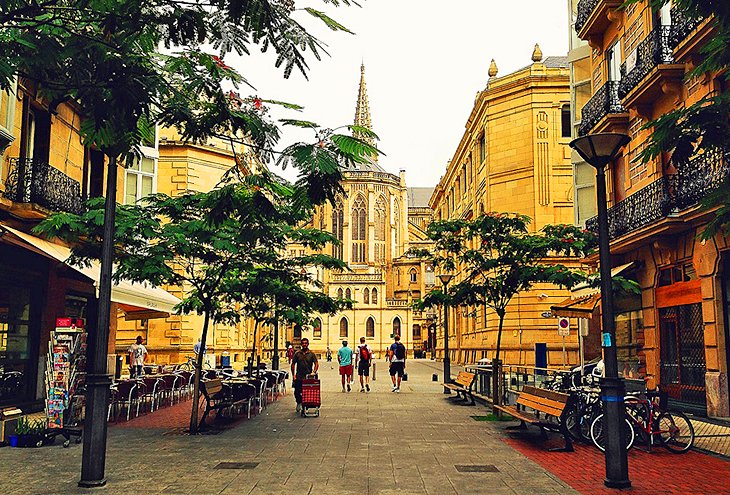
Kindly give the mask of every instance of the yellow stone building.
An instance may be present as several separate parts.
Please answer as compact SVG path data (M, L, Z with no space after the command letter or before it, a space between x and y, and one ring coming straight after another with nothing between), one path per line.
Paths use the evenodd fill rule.
M316 274L329 296L352 299L355 307L332 316L315 314L313 325L288 329L287 339L296 343L303 337L307 337L314 352L323 355L328 347L335 353L345 339L354 347L361 337L366 337L376 356L383 356L394 334L399 334L410 354L422 350L428 338L429 314L412 310L412 303L432 288L434 282L433 271L423 261L405 256L411 245L428 245L425 230L432 217L428 202L432 188L407 188L404 171L396 175L387 171L378 164L376 156L372 161L344 171L343 195L337 198L335 205L328 204L317 209L313 219L313 226L334 233L341 243L327 248L330 254L346 262L350 270L339 272L324 270ZM363 65L356 108L355 125L372 129L370 110ZM296 255L303 247L291 244L289 248Z
M436 219L472 219L486 212L513 212L527 215L533 219L530 230L537 231L547 224L574 224L571 153L568 145L571 137L569 74L567 57L544 57L536 44L531 64L510 74L499 76L496 63L492 60L487 86L478 93L461 140L430 201ZM545 365L554 367L563 365L562 341L557 332L557 320L542 317L549 307L567 298L569 291L542 283L527 292L516 295L508 307L502 338L502 359L507 364ZM493 357L497 338L498 316L485 308L463 307L449 312L449 349L452 362L472 363L482 358ZM576 322L572 321L570 337L566 338L567 362L573 364L579 360ZM443 325L437 325L437 357L443 358ZM556 259L563 264L577 264L575 259ZM451 283L459 282L459 270Z
M725 78L708 72L700 77L686 77L702 59L702 48L714 37L714 20L689 18L667 2L659 11L652 11L645 0L625 7L618 0L579 0L571 5L574 34L586 44L574 43L575 123L578 136L608 131L628 134L631 140L607 170L609 230L613 268L623 267L625 276L638 282L642 290L640 296L619 299L615 304L616 338L620 372L645 378L650 389L657 385L668 392L673 407L717 417L730 417L730 393L727 386L730 363L730 237L719 235L705 243L699 237L712 214L698 206L704 196L726 182L730 170L730 159L717 152L694 156L687 165L675 165L669 152L646 164L640 156L652 133L644 124L673 110L686 107L706 97L728 92ZM587 219L586 227L597 232L597 218ZM590 182L584 174L575 184ZM577 173L584 167L576 160ZM590 215L580 214L581 221Z
M251 173L251 164L244 164L244 146L237 147L234 154L230 142L220 139L211 139L203 143L184 142L174 129L159 129L158 153L146 155L142 160L141 166L126 171L124 197L126 203L133 203L143 196L153 192L174 196L193 191L210 191L218 185L225 173L238 166L243 174ZM195 314L185 315L171 315L165 318L149 319L143 314L131 317L120 310L118 317L116 353L122 356L137 336L141 335L149 352L148 362L160 364L181 363L189 356L194 356L193 347L202 334L203 317ZM206 358L212 365L219 364L223 352L228 352L233 366L241 367L245 359L245 350L251 348L251 322L244 322L236 326L212 324L208 333ZM170 293L182 298L184 287L166 287ZM141 190L141 195L135 195L134 191Z

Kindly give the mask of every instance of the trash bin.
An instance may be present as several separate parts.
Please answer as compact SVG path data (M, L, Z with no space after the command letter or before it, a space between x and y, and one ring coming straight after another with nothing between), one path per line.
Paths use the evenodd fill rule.
M223 351L221 357L221 368L229 368L231 367L230 354L228 351Z

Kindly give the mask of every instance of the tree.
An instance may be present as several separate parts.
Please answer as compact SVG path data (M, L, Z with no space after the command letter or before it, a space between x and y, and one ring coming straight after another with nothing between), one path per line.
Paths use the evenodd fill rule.
M447 295L440 291L434 291L419 302L419 306L430 306L443 303L452 306L463 304L489 307L499 316L499 323L494 361L499 361L502 331L507 307L516 294L530 289L534 284L544 282L569 288L587 279L586 275L578 269L564 266L558 257L583 257L593 250L596 244L596 238L592 233L569 225L547 225L537 233L529 233L530 218L524 215L505 213L489 213L472 220L450 220L434 222L429 225L427 233L430 239L434 241L436 254L417 251L417 255L430 257L434 265L446 271L459 270L458 280Z
M162 286L174 285L183 288L183 299L176 309L183 314L196 313L204 316L200 348L205 348L210 323L236 324L248 316L256 316L256 326L270 318L270 299L275 296L279 307L303 321L310 312L334 313L343 305L317 290L317 282L301 269L303 265L343 269L344 263L327 255L287 258L280 247L292 239L318 250L333 239L329 233L296 227L300 212L293 217L290 205L296 189L266 181L263 186L240 183L227 184L207 193L190 193L175 197L160 194L148 197L139 204L119 206L115 234L117 246L115 278L149 282ZM100 257L103 232L102 200L94 200L85 214L58 213L48 218L37 227L36 231L50 237L61 237L70 241L87 240L73 250L73 262L83 263ZM191 433L197 433L199 386L203 355L202 351L198 356L190 425Z
M730 159L728 144L730 140L730 94L725 91L701 99L694 104L674 110L646 124L653 132L647 147L642 154L643 160L649 162L659 157L662 153L671 152L674 165L679 169L689 166L690 159L697 155L705 153L714 154L720 153L724 160ZM715 32L713 36L701 49L701 62L687 74L687 78L702 77L706 74L718 74L718 78L727 80L730 66L730 50L726 49L730 41L730 3L716 0L673 0L671 6L687 18L699 20L713 17ZM722 185L709 194L702 202L704 209L714 209L715 213L702 234L703 239L708 240L721 230L727 232L730 225L730 174ZM649 0L649 5L655 10L660 9L668 0ZM627 0L627 5L644 0Z

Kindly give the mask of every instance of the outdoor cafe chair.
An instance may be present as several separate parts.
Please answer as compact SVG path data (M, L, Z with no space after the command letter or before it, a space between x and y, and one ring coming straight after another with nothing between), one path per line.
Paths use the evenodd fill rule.
M140 400L150 405L149 412L153 412L156 408L159 408L160 378L154 377L145 377L140 381L141 391Z
M127 422L130 418L132 407L136 406L136 416L139 416L139 411L140 401L138 383L133 380L123 380L116 383L112 391L112 398L108 409L107 420L109 420L113 409L115 412L114 419L116 420L120 411L121 407L125 407L127 413L126 418Z

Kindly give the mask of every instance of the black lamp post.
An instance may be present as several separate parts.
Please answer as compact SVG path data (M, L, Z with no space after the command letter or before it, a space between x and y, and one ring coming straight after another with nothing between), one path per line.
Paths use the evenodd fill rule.
M625 392L624 381L618 377L618 368L615 337L610 256L605 168L617 155L620 149L631 141L628 135L616 133L599 133L575 139L570 144L586 162L596 169L597 200L600 274L601 284L602 326L602 345L604 352L605 377L601 379L601 393L607 430L605 455L606 471L605 486L613 488L626 488L631 486L628 474L628 462L624 436L626 432L623 427L625 411L623 399Z
M444 301L444 319L443 323L444 329L444 358L443 362L444 368L444 385L448 384L450 381L450 360L449 353L448 316L448 304ZM453 275L449 273L443 273L438 276L443 286L445 295L448 293L447 288L449 283L453 277ZM450 394L450 390L444 386L444 394Z

